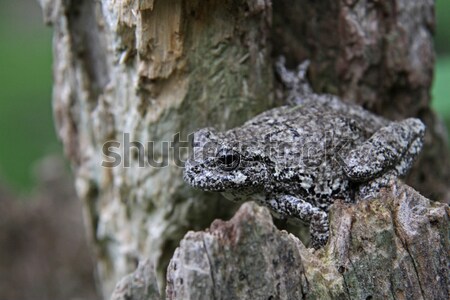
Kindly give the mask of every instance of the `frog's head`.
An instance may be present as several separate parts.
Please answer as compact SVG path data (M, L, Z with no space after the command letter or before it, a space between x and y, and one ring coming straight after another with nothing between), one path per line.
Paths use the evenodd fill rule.
M204 128L194 133L193 141L192 145L193 151L192 155L185 164L184 176L184 180L194 187L207 191L213 191L222 192L226 194L233 193L249 195L257 192L262 189L268 178L268 173L267 166L262 157L255 149L248 146L247 141L238 141L232 132L220 133L210 128Z

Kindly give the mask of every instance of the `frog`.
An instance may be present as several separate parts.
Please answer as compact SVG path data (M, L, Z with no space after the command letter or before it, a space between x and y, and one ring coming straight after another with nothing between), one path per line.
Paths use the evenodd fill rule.
M334 95L314 93L306 77L309 61L305 61L294 70L287 69L283 57L276 64L276 70L282 84L286 101L284 105L265 111L249 120L242 125L225 131L219 131L211 127L202 128L194 132L192 142L192 151L184 166L184 180L193 187L206 191L219 192L229 200L240 202L252 200L268 208L275 217L309 225L312 247L318 249L324 246L329 238L328 214L332 204L339 200L348 203L355 203L373 197L394 180L404 176L412 166L423 146L425 126L421 120L415 118L393 121L373 113L358 105L346 102Z

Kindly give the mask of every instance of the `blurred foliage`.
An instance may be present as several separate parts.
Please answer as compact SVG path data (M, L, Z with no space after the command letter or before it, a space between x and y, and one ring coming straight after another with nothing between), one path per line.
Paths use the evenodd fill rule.
M446 123L450 141L450 98L449 100L450 92L450 55L445 57L438 57L438 59L435 68L435 75L433 87L432 92L432 106L436 111L443 119Z
M37 3L24 3L36 10L34 14L22 10L19 5L12 6L4 2L0 4L0 100L0 174L8 184L19 190L28 190L32 185L32 179L30 168L39 158L46 154L62 151L57 141L53 123L51 105L51 86L52 82L51 63L52 59L51 48L51 29L43 25Z
M44 27L36 1L24 1L2 0L0 4L0 80L1 84L0 95L0 173L13 187L23 190L29 189L32 185L31 173L30 168L39 158L48 153L61 152L61 148L56 139L52 118L51 103L51 29ZM450 0L436 0L437 10L436 48L441 56L437 61L435 83L433 89L433 105L450 126L450 102L447 98L450 93L450 15ZM449 55L446 59L445 54Z
M450 0L438 0L435 2L436 8L436 23L435 43L436 51L440 54L446 54L444 53L450 54Z

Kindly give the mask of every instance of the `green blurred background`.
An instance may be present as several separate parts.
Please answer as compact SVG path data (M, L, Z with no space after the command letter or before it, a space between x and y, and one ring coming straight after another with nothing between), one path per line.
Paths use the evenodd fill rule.
M0 181L20 192L27 192L33 187L32 172L33 166L37 160L45 155L55 153L61 153L61 146L57 140L53 124L51 106L51 86L52 82L51 67L51 30L43 25L41 14L37 2L33 0L0 0L0 7L0 138ZM450 0L436 0L437 26L435 46L438 54L433 92L433 105L438 112L450 126L450 101L446 100L450 92L450 24Z
M51 67L52 60L51 47L51 29L43 25L42 16L37 1L27 0L0 0L0 139L0 182L17 191L29 191L33 185L32 169L37 160L45 155L53 153L61 153L61 146L57 140L53 124L51 105L52 74Z

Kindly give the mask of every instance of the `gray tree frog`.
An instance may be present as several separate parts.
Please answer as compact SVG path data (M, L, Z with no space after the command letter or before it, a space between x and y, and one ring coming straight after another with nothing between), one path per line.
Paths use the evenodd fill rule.
M284 63L281 59L277 64L277 70L286 90L288 105L275 108L258 115L241 126L224 132L219 132L212 128L204 128L194 133L193 144L193 153L185 165L184 180L194 187L209 191L221 192L226 198L236 201L253 200L269 208L277 217L300 220L309 223L313 248L319 248L325 244L329 235L327 210L336 199L342 199L347 202L354 202L356 198L366 198L375 193L392 179L405 174L422 148L425 126L419 119L411 118L398 122L390 121L365 110L359 106L342 102L338 97L326 94L322 95L313 93L305 78L308 62L301 64L296 72L285 69Z

